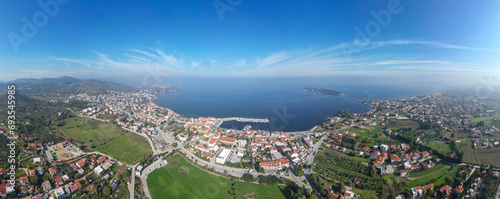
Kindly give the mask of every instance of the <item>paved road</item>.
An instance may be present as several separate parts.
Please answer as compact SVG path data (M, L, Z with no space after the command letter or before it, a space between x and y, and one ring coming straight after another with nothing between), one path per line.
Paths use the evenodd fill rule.
M133 199L135 194L134 191L135 193L135 173L136 167L137 167L139 163L136 164L132 166L131 175L131 181L129 187L130 199Z
M312 151L311 151L310 155L308 155L306 162L308 164L312 164L314 162L314 158L316 154L317 150L318 151L322 144L327 138L331 133L327 133L312 147ZM340 131L348 129L358 125L359 124L355 124L355 125L345 127L335 130L336 131ZM371 123L371 120L370 121Z
M249 172L249 169L234 168L216 164L211 162L206 161L192 154L184 148L184 144L180 142L176 142L178 143L178 147L177 147L180 151L181 152L185 154L187 158L193 161L196 160L196 164L200 165L201 167L205 166L209 168L213 168L215 172L222 173L228 172L226 174L237 177L242 177L244 174L249 173L255 176L271 174L273 173L260 173L256 171L255 170L254 168L252 172ZM279 177L290 179L296 183L299 187L305 186L305 187L310 189L311 188L308 184L304 184L299 178L293 178L290 176L279 176L278 174L278 178ZM175 140L171 135L171 133L162 131L161 129L157 129L163 137L167 140L171 141Z

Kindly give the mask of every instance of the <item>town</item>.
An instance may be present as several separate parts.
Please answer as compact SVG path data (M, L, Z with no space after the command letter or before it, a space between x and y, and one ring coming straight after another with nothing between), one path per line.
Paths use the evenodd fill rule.
M151 199L146 180L148 174L168 163L164 154L180 153L201 168L224 175L242 178L248 175L258 178L265 176L276 176L284 182L290 181L318 196L329 198L369 198L371 194L380 197L408 198L437 197L473 198L492 191L486 189L499 187L499 162L487 152L499 150L500 132L495 126L500 122L497 118L499 109L498 105L491 105L494 99L458 98L451 97L458 91L449 90L407 99L367 102L373 109L367 113L357 114L342 111L308 131L298 132L272 132L260 130L247 126L243 129L224 129L219 126L228 119L209 117L187 118L168 109L156 106L152 101L156 98L151 91L145 90L137 93L115 92L93 96L82 93L69 98L87 103L87 108L71 112L77 116L116 125L131 133L139 135L147 140L153 154L147 161L132 165L125 163L103 153L79 149L86 146L67 140L57 143L27 143L26 148L34 154L21 160L23 173L18 179L19 187L12 184L2 184L0 190L3 197L9 196L43 198L85 197L89 194L101 192L110 197L129 193L132 198L138 194ZM142 190L134 194L136 183L142 183ZM1 169L0 174L5 175L6 169ZM264 120L253 120L257 122L267 122Z

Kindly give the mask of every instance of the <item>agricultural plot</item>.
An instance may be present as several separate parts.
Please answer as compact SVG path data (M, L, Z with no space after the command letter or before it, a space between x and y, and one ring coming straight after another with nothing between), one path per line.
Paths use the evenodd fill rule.
M208 173L192 165L179 155L174 155L169 161L169 165L156 170L149 174L147 180L148 186L153 198L180 198L184 199L195 198L228 198L228 192L232 192L232 184L235 183L235 188L236 198L255 198L264 199L285 198L279 186L271 186L235 181L228 181L224 178Z
M424 171L412 173L409 177L414 178L425 176L433 173L439 171L445 167L445 165L443 164L439 164L430 169L428 169Z
M410 189L416 186L428 184L430 182L432 182L438 179L443 175L449 171L448 169L443 169L439 172L437 172L433 174L429 175L426 176L415 180L410 180L410 185L407 186L402 189Z
M465 138L467 139L462 139L460 143L456 143L460 151L463 152L463 162L470 163L479 163L476 156L476 152L475 154L473 147L472 149L472 140L469 138Z
M451 146L445 142L443 141L433 140L425 145L437 151L442 154L446 155L451 153Z
M500 167L500 149L496 148L498 149L477 149L476 151L478 159L481 164L487 165L491 164L496 167Z
M364 162L368 164L371 163L372 160L366 158L360 157L352 157L348 155L332 149L330 148L322 147L321 150L318 155L322 153L326 153L337 156L341 157L345 157L348 158L362 162Z
M387 122L386 121L387 129L397 130L398 129L407 128L411 128L414 130L415 130L419 127L419 123L412 120L407 119L405 120L398 120L392 119Z
M447 172L447 173L443 175L438 179L434 182L434 185L438 187L440 187L440 186L445 184L445 181L446 177L451 177L452 179L455 178L456 175L460 167L458 166L456 166L454 167Z
M359 188L371 190L377 190L381 188L383 183L383 178L374 178L367 175L370 171L369 172L370 168L363 163L363 162L352 159L349 157L342 157L337 155L330 149L326 149L318 153L314 160L316 164L315 171L322 176L331 180L337 180L343 182L351 182L356 177L360 177L360 183L356 186Z

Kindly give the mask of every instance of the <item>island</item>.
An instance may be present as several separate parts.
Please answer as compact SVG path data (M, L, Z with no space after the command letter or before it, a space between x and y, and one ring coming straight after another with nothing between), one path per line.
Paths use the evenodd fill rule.
M303 89L305 90L303 91L307 91L316 92L317 94L326 95L343 95L343 93L332 89L324 88L320 88L308 87Z

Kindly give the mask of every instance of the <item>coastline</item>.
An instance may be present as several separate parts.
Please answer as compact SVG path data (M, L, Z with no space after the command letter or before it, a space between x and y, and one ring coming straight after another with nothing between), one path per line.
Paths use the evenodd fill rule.
M370 114L374 112L375 108L370 104L365 101L358 100L342 93L342 94L337 96L341 96L345 98L356 102L370 107L370 110L367 111L362 113L353 113L359 115ZM157 105L154 101L153 103L153 101L158 99L157 95L165 94L167 93L159 93L157 94L151 94L152 97L149 101L157 108L162 108L167 110L172 113L172 115L180 116L190 118L186 116L178 113L169 108ZM323 124L321 123L316 123L315 125L308 130L300 131L284 131L288 133L295 132L301 132L310 131L316 128L317 128L317 126ZM411 96L411 97L392 99L395 100L399 100L411 98L420 96L422 95L417 95L415 96ZM246 119L251 120L256 118L239 117L242 119ZM442 91L435 91L437 92L433 92L425 94L426 95L436 93ZM206 116L199 116L202 117L209 117L218 118L208 115ZM375 100L377 101L372 101L374 102L385 101L383 100ZM338 112L338 111L333 115L334 117ZM226 129L231 129L229 128L223 128ZM261 129L255 129L257 130L261 130ZM263 131L268 131L266 130L262 130ZM247 123L251 123L253 122L249 122Z

